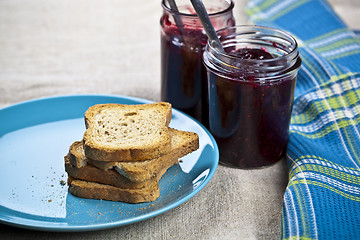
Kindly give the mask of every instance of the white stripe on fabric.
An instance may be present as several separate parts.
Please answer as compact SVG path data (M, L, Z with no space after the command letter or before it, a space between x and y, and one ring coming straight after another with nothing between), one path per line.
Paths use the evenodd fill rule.
M292 171L296 170L294 169L304 164L316 164L336 169L340 171L354 175L360 176L360 171L350 169L337 165L331 163L323 160L311 158L305 158L296 161L296 166L295 163L292 167ZM288 157L290 158L289 155Z
M345 141L343 135L342 137L341 129L338 125L338 124L335 120L336 128L337 130L333 132L336 132L341 142L340 142L343 149L345 150L346 154L351 161L354 165L355 166L359 168L357 162L355 162L353 157L349 151L348 147ZM323 102L326 104L326 109L332 109L327 101ZM332 110L331 112L330 110L329 115L333 114ZM335 116L331 116L330 119L335 118ZM318 59L316 55L314 57ZM320 88L319 86L318 84L318 88Z
M314 133L318 131L322 128L330 123L334 123L337 121L345 119L351 120L356 126L356 121L354 121L354 118L359 116L360 114L360 105L356 105L351 108L344 109L333 111L329 110L327 114L323 113L318 115L320 117L313 121L306 124L294 124L294 123L290 125L290 130L293 131L299 131L303 133Z
M360 44L349 44L351 45L347 45L340 48L334 49L330 51L320 53L321 56L327 58L332 57L334 56L343 54L349 52L357 50L360 50Z
M294 104L292 113L295 114L297 114L303 111L303 110L308 103L308 101L307 101L303 103L302 100L303 96L307 96L305 94L297 99L296 100L296 104ZM318 89L319 87L319 85L315 77L310 70L309 70L303 65L302 67L302 71L308 76L315 85ZM299 102L300 100L300 104ZM305 105L302 105L303 104Z
M316 60L316 61L321 67L325 72L327 75L327 76L331 77L336 75L336 73L329 63L323 59L318 56L320 55L317 54L312 50L308 48L304 48L312 58Z
M298 125L294 124L294 123L290 125L290 130L298 131L306 133L313 133L317 131L324 126L332 122L342 119L349 119L354 126L357 125L357 121L353 119L358 116L360 112L360 108L357 104L349 108L338 110L329 110L330 112L326 114L319 114L320 118L316 119L316 120L305 125ZM305 95L299 100L304 101L301 109L297 108L295 109L298 111L297 114L300 114L299 110L304 110L307 105L315 100L322 99L336 95L341 96L347 91L351 90L354 85L358 85L355 77L350 79L346 80L339 83L335 83L329 86L332 90L332 91L328 88L318 90ZM353 129L356 135L360 140L360 132L355 126ZM339 100L342 104L342 106L346 106L343 96ZM360 80L359 78L356 79Z
M293 231L295 230L296 235L299 236L300 231L299 226L299 224L297 214L296 207L293 195L290 189L288 187L287 190L285 194L285 199L287 198L290 200L285 200L285 206L286 206L288 211L287 211L289 216L288 219L289 232L290 236L294 236ZM295 224L294 224L291 222L295 220ZM292 211L290 212L289 208L291 208ZM296 227L295 228L295 229L292 228Z
M255 7L256 8L258 6L263 2L265 1L263 0L251 0L253 1L249 1L247 5L248 8L254 8Z
M350 82L354 89L355 87L355 89L358 88L359 84L358 80L359 82L360 80L360 78L358 78L352 77L350 81Z
M310 194L310 189L307 183L303 184L305 187L306 191L304 191L304 195L305 193L308 195L303 197L308 200L307 207L311 210L310 215L312 219L312 223L313 223L311 230L314 235L315 239L318 239L318 233L317 229L316 216L314 207L311 192ZM297 165L298 162L295 162L293 158L291 158L287 153L287 158L292 162L294 163L293 166ZM296 224L297 226L299 225L297 224ZM300 173L302 173L301 171ZM299 238L299 235L298 236Z
M279 1L279 4L275 4L271 7L264 11L264 15L267 17L268 17L272 16L286 8L297 2L297 0L286 0L284 1Z
M294 105L293 114L301 114L309 104L316 100L318 100L328 98L334 96L334 91L332 91L328 88L322 88L324 89L319 88L317 90L301 96L297 99L296 100L296 104ZM347 91L354 89L355 89L359 86L360 78L356 78L352 77L351 79L340 82L341 90L337 89L338 93L338 95L342 95Z
M355 186L350 185L339 181L320 174L319 173L311 172L301 172L301 174L299 173L294 175L290 181L293 181L299 179L309 179L316 180L334 187L343 191L351 194L358 195L360 194L360 188Z
M354 34L352 32L348 31L347 32L343 32L324 39L319 40L319 41L309 43L306 45L312 48L317 48L322 46L326 46L334 42L344 39L349 38L353 38L354 36Z
M353 129L358 140L360 139L360 134L358 128L356 127L357 123L358 122L354 120L354 116L358 115L358 113L360 110L358 108L359 105L355 105L355 107L346 108L343 113L347 119L349 119L353 126L355 127ZM342 106L346 106L346 102L344 101L344 97L341 97L340 100L342 104ZM336 86L336 88L340 88L340 92L343 92L343 90L342 86L334 84L333 86L337 85ZM358 161L359 160L358 156L355 155L355 159L356 157ZM348 84L345 84L345 88L346 86ZM352 110L354 109L355 111Z

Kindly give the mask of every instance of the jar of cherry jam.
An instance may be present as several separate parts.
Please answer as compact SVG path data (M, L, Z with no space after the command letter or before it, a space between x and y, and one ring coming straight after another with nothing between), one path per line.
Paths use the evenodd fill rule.
M296 40L289 34L279 30L258 26L235 26L218 31L224 52L215 48L208 42L204 54L204 64L207 69L208 91L208 102L209 129L214 136L218 144L220 152L220 162L229 166L243 168L257 168L272 164L284 157L289 134L289 127L292 109L296 79L301 63Z
M178 11L170 4L168 0L162 0L163 13L160 21L161 29L161 100L166 101L171 103L173 107L183 111L194 117L198 120L206 124L207 121L201 117L207 115L207 103L206 70L203 64L203 54L207 41L207 36L198 17L189 0L176 0L176 7ZM204 5L208 11L210 19L216 30L235 25L235 21L232 12L234 5L231 0L203 0Z

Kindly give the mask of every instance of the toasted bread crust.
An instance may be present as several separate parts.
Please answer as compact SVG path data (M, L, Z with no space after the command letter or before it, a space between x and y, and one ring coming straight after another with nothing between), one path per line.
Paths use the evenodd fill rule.
M93 165L103 170L108 170L113 168L121 174L129 179L134 182L140 182L145 181L154 177L158 175L161 169L167 169L173 165L178 163L178 159L198 149L199 145L199 139L197 133L187 132L169 128L170 133L171 137L171 143L172 147L170 152L159 157L147 160L130 162L108 162L98 161L90 159L87 160L89 164Z
M74 167L79 168L81 168L87 165L87 163L88 159L86 157L83 152L83 145L82 141L76 141L70 146L68 155L67 156L68 159Z
M172 149L171 153L166 154L159 157L151 160L147 160L139 162L118 162L115 166L115 170L122 174L129 179L134 182L140 182L145 181L154 177L158 175L161 169L165 168L167 169L173 165L178 163L178 159L198 149L199 147L199 139L196 133L181 131L173 129L173 135L177 135L172 138L178 138L174 141L180 141L176 143L171 144L175 145Z
M87 128L84 135L83 140L85 154L88 158L100 161L135 161L149 159L157 157L165 153L170 151L171 146L170 137L168 130L168 125L171 119L171 107L170 103L160 102L158 103L134 105L114 104L100 104L90 107L85 114L85 124ZM145 126L154 127L151 125L156 123L153 131L147 131L147 135L141 134L142 129L139 129L140 122ZM103 123L102 120L95 120L100 116L107 118L111 118L113 113L117 117L122 116L121 120L114 117L110 123ZM130 142L125 140L120 136L135 137L137 141ZM105 126L115 130L111 130L102 131ZM104 140L104 135L109 135L106 143ZM129 117L134 124L128 121ZM149 116L149 112L154 114ZM143 114L145 110L147 114Z
M160 192L158 184L153 184L143 188L137 189L130 189L118 188L113 186L90 182L69 178L68 181L70 193L74 195L82 198L93 199L99 199L113 201L119 201L123 202L132 203L151 202L156 200L159 196Z
M121 175L113 169L105 171L102 170L90 165L89 164L81 168L77 168L70 163L69 158L69 153L65 158L65 170L68 174L70 176L74 178L86 181L95 182L110 185L121 188L130 188L128 189L141 188L146 187L152 184L157 183L160 178L152 178L142 182L132 182L127 178Z

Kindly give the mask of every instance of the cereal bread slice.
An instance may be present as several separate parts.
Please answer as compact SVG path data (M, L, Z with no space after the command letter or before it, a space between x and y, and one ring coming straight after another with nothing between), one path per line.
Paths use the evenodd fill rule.
M83 142L81 141L76 141L70 146L68 155L64 158L66 158L65 161L66 164L66 160L70 161L72 165L72 167L79 168L85 167L87 164L88 159L86 157L84 153L83 146Z
M121 188L128 188L130 189L146 187L156 182L156 184L166 170L160 173L159 176L152 178L142 182L132 182L127 178L121 175L116 171L114 169L106 170L105 171L95 167L88 164L80 168L75 167L69 160L69 153L65 158L65 170L69 176L77 179L105 184L110 185Z
M171 148L170 135L168 128L171 118L171 104L164 102L145 104L136 105L114 104L100 104L90 107L85 113L85 120L86 130L84 134L83 141L84 149L86 157L92 159L100 161L133 161L144 160L158 157L163 154L169 152Z
M90 199L97 199L113 201L119 201L123 202L132 203L150 202L154 201L158 198L160 194L159 185L155 183L143 188L136 189L132 189L120 188L109 185L92 182L75 179L69 177L68 181L69 189L70 193L78 197Z
M88 163L97 167L104 170L108 170L113 168L121 174L129 179L134 182L142 182L157 176L162 169L167 169L173 165L178 163L178 159L198 149L199 145L199 138L197 134L192 132L182 131L170 128L169 127L169 131L171 136L171 150L170 152L159 157L147 160L132 162L104 162L88 159Z

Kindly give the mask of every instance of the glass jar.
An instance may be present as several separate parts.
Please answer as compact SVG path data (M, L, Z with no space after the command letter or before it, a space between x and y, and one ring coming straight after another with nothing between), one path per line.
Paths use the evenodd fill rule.
M292 109L296 79L301 63L296 40L289 34L279 30L258 26L236 26L217 31L225 53L216 49L208 43L204 53L204 63L207 69L209 115L209 129L214 136L219 146L220 154L220 162L226 165L241 168L256 168L272 164L284 157L289 134L289 127Z
M169 102L176 108L185 112L199 120L205 123L202 117L207 106L203 105L207 103L206 70L203 65L203 54L207 41L207 36L189 0L176 0L178 11L173 10L170 6L168 0L162 0L163 13L160 21L161 29L161 100ZM234 5L231 0L204 0L203 2L209 14L210 19L216 30L235 25L235 22L232 11Z

